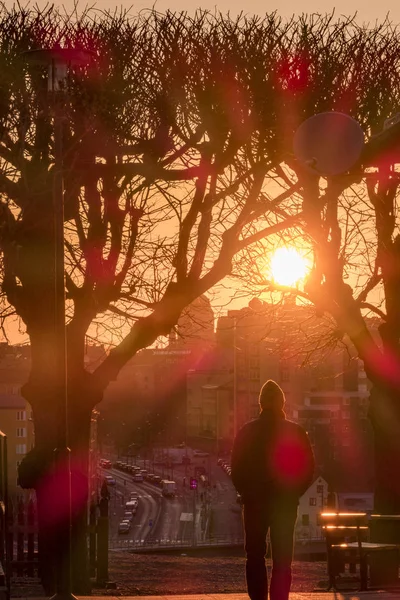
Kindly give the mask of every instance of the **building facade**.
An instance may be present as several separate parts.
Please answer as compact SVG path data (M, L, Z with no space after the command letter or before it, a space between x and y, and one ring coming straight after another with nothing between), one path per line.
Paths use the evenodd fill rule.
M0 394L0 429L7 437L7 462L9 495L13 503L17 504L19 500L25 498L29 494L20 487L18 483L18 468L22 460L33 446L34 442L34 431L31 408L27 401L18 394L3 394Z

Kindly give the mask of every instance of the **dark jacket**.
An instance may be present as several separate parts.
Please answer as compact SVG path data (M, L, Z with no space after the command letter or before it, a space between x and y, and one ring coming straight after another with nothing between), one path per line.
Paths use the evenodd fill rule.
M285 419L284 413L277 413L263 410L258 418L245 424L238 433L234 442L231 460L231 475L234 486L241 496L244 502L254 500L288 501L297 504L300 497L308 488L313 481L314 463L314 457L307 433L301 426Z

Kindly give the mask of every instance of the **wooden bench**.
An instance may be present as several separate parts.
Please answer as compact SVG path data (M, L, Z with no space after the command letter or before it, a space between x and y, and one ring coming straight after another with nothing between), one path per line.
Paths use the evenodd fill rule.
M400 545L383 543L369 542L369 528L370 518L367 513L337 512L322 512L319 516L319 521L325 536L327 550L328 584L328 590L337 588L337 578L344 570L346 563L355 569L358 563L360 572L360 590L364 591L368 589L368 559L371 554L393 551L399 551Z

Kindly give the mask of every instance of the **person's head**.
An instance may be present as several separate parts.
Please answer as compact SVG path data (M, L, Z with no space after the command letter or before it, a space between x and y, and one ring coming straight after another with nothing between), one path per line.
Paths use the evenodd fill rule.
M267 380L264 384L261 389L259 397L259 402L261 411L269 411L275 413L279 413L283 412L285 402L285 398L284 393L280 386L276 382L272 380Z

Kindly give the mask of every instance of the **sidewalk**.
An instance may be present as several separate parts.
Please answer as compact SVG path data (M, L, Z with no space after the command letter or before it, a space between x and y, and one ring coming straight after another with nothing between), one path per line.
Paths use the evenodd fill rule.
M365 592L332 592L290 593L290 600L384 600L393 600L399 597L399 592L369 591ZM146 600L249 600L248 594L199 594L189 595L185 595L131 596L102 596L98 597L94 596L85 597L79 596L77 600L138 600L138 598L142 598ZM27 599L21 598L17 600L32 600L32 598ZM47 600L37 598L34 600Z
M319 592L315 593L290 593L290 600L365 600L393 600L398 597L398 592L394 593L372 591L370 592L333 592L323 593ZM248 594L204 594L206 595L152 596L143 597L147 600L249 600ZM121 600L121 598L112 598L112 600ZM137 597L128 599L130 600L137 600Z

